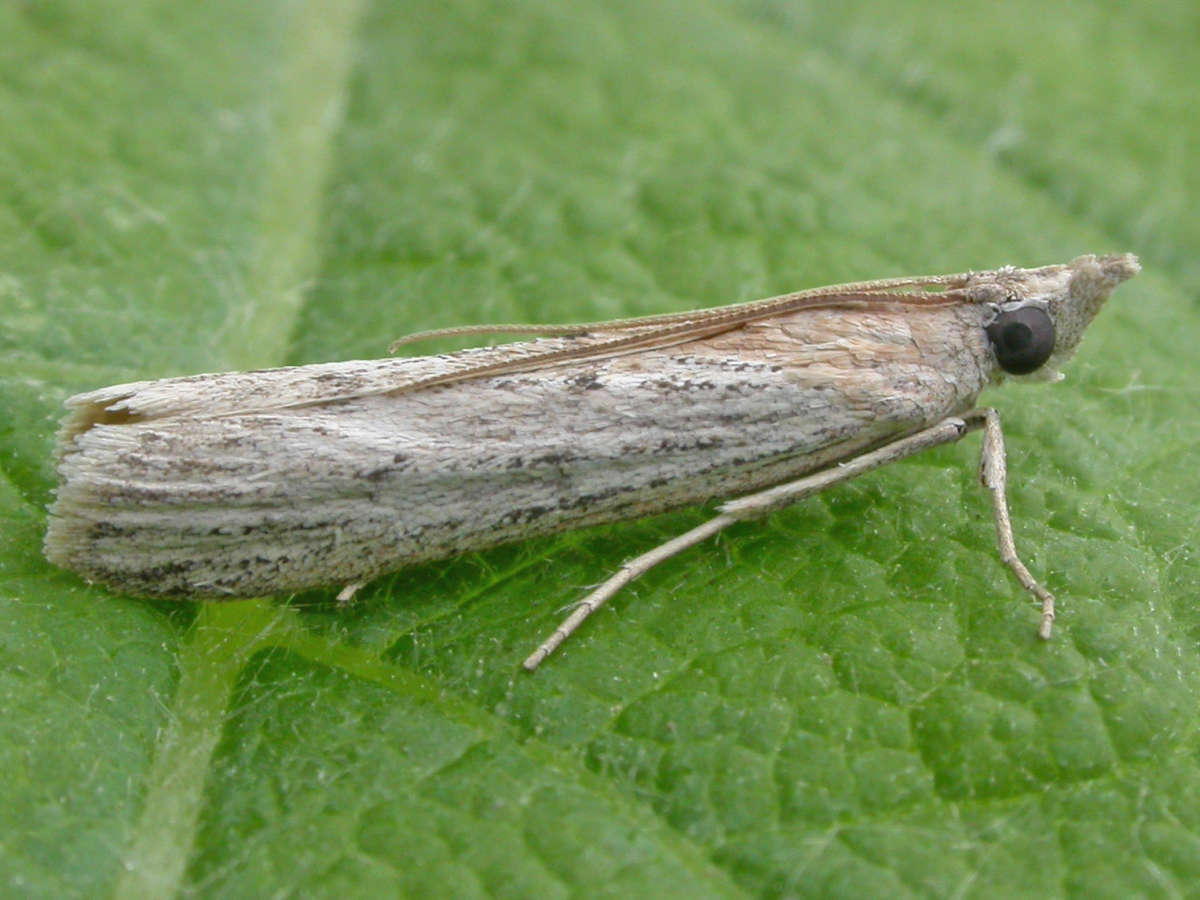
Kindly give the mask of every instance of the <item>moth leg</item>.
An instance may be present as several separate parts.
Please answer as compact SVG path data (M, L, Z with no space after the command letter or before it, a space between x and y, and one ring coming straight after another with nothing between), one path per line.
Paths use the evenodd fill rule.
M351 604L356 593L363 587L363 583L350 583L345 585L337 595L336 600L338 607L345 607Z
M562 623L522 664L526 670L532 672L595 611L627 584L658 564L717 533L738 521L737 516L722 514L646 553L624 563L612 576L581 600L573 611Z
M976 416L970 419L950 417L927 429L899 439L809 476L722 504L721 514L689 531L623 564L614 574L581 600L571 614L522 664L527 671L533 671L594 612L623 587L658 564L716 534L736 522L760 517L878 467L939 445L957 441L970 431L984 426L984 418Z
M1001 559L1015 575L1022 586L1042 602L1041 620L1038 633L1045 641L1050 638L1055 616L1055 598L1035 580L1017 555L1006 496L1006 453L999 415L995 409L983 408L968 412L964 417L968 422L978 422L982 424L984 432L980 463L980 480L991 496Z

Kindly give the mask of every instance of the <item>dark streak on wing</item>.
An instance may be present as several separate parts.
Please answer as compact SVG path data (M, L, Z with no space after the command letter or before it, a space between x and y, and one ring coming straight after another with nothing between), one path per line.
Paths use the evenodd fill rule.
M679 314L596 323L595 330L578 332L578 340L598 339L580 346L557 346L517 359L491 363L417 380L394 389L377 389L301 402L275 408L300 408L374 395L412 393L432 387L506 374L526 373L569 363L604 359L648 349L659 349L728 332L750 322L802 310L839 308L868 310L883 305L947 306L962 302L964 297L957 291L904 293L858 290L844 293L816 293L809 291L758 301ZM443 332L426 332L421 337L463 332L449 329ZM587 329L587 325L572 326L567 329ZM497 326L496 331L506 331L505 326Z

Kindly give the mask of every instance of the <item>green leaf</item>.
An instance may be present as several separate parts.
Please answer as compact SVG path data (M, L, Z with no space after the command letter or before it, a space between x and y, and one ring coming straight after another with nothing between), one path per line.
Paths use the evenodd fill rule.
M5 539L0 545L0 887L14 896L605 896L1185 896L1200 878L1200 700L1196 334L1199 327L1194 103L1196 10L1184 4L838 4L431 0L182 4L112 0L0 4L0 509ZM986 397L1005 417L1017 548L1061 601L1055 640L1035 640L1036 611L999 562L971 441L897 464L688 552L633 584L532 678L517 666L573 599L626 558L703 520L703 509L526 543L401 571L369 586L351 610L337 613L324 595L204 606L146 602L85 584L41 559L54 430L66 395L111 383L194 372L381 356L389 339L425 327L505 321L577 321L685 309L859 278L1065 261L1082 252L1129 251L1147 266L1106 308L1060 386L1009 386Z

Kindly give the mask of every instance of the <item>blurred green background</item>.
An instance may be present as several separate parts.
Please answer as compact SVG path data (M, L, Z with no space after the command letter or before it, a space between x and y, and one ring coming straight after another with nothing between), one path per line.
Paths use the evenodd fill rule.
M178 2L0 3L0 767L0 893L25 896L880 897L1195 896L1200 877L1200 698L1196 339L1200 328L1195 95L1200 8L1187 2L817 3L726 1ZM998 561L986 499L975 483L976 440L904 462L691 551L631 587L533 678L516 668L569 601L627 557L701 521L701 509L409 569L371 585L349 613L331 610L327 595L202 607L120 597L50 567L39 554L62 399L101 384L195 372L380 356L390 339L416 329L478 322L588 320L713 305L846 280L1066 261L1082 252L1136 251L1146 268L1104 311L1060 386L1010 386L986 396L1005 416L1018 548L1062 604L1055 641L1035 641L1036 612Z

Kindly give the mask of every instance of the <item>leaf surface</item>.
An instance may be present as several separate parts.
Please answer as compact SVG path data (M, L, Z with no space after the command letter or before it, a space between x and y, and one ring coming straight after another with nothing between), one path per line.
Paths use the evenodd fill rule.
M944 5L623 2L171 3L109 2L0 5L0 323L0 765L0 886L27 896L831 896L1185 896L1200 878L1199 653L1197 287L1193 94L1197 13L1188 5ZM1147 265L1098 318L1062 385L1005 387L986 396L1005 417L1017 548L1062 604L1055 640L1035 640L1036 612L999 563L972 440L895 465L693 550L637 581L532 678L516 668L569 602L625 559L703 520L702 509L542 540L405 570L371 584L345 613L322 594L205 606L145 602L86 585L41 559L54 430L66 395L114 382L197 372L379 356L392 338L417 329L486 322L587 320L687 309L861 278L1066 261L1080 253L1131 250Z

